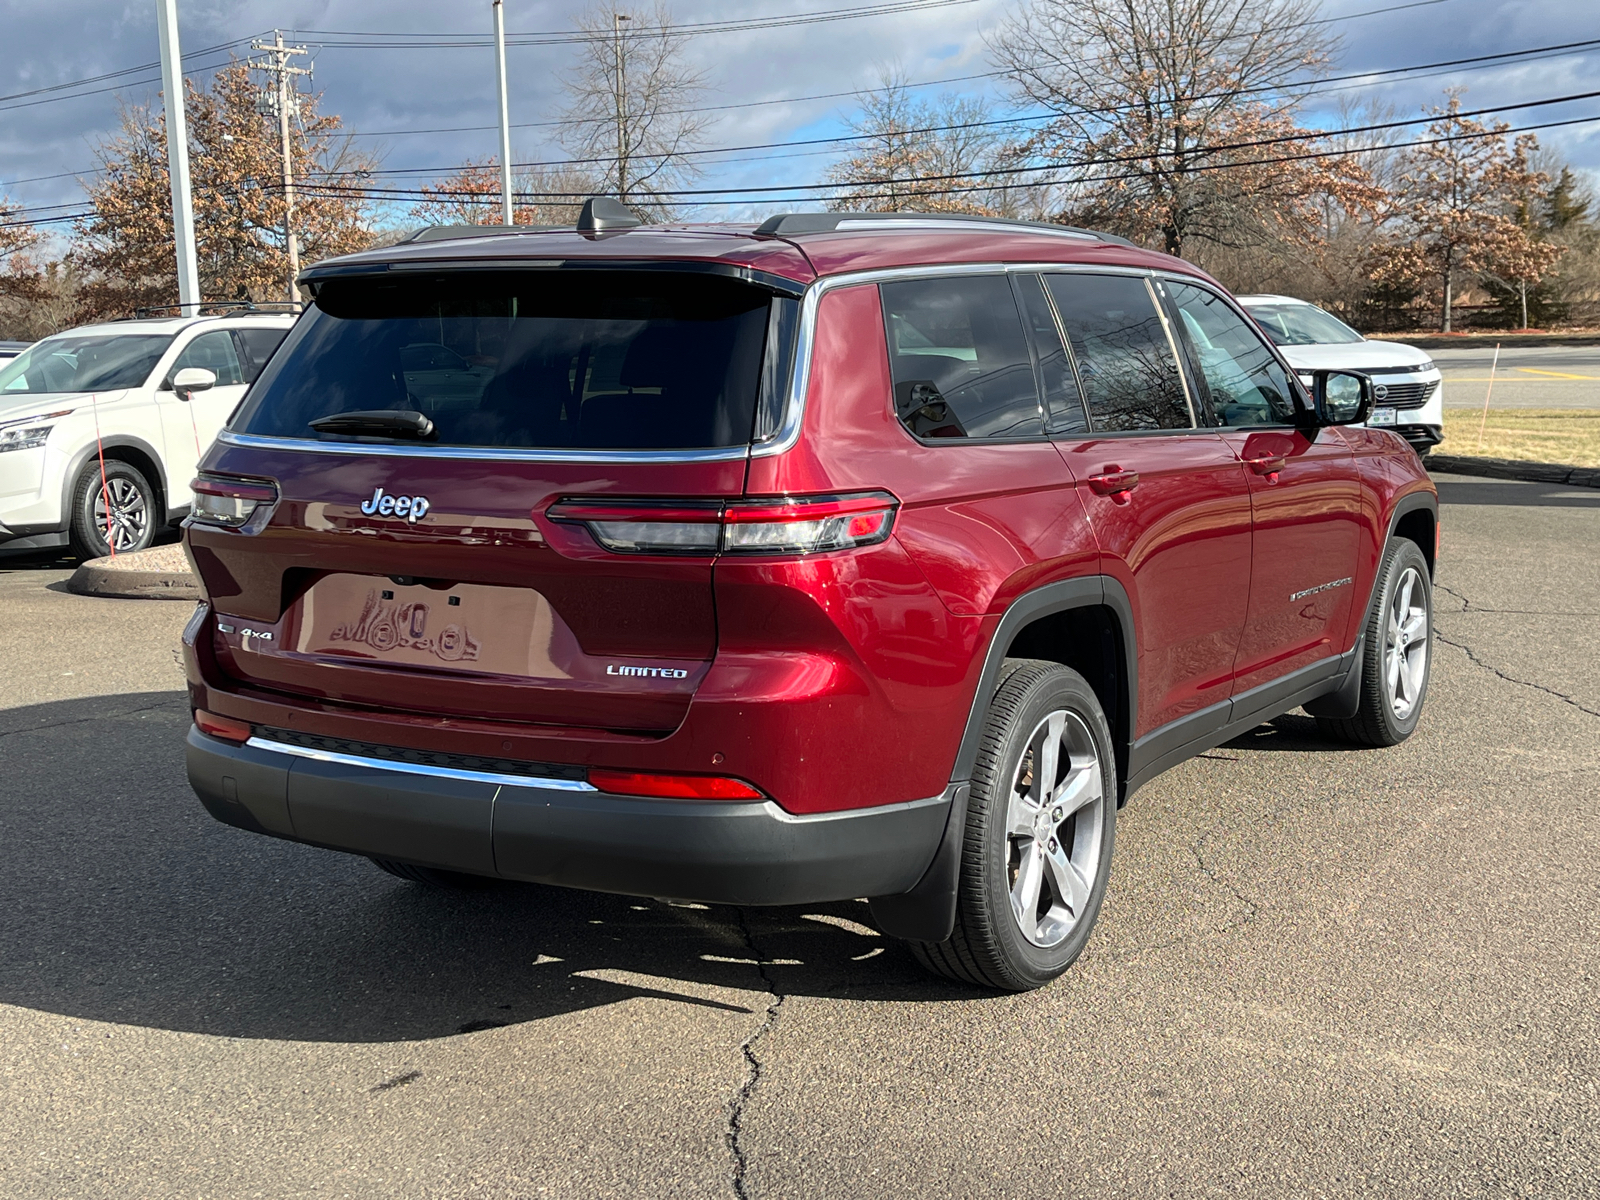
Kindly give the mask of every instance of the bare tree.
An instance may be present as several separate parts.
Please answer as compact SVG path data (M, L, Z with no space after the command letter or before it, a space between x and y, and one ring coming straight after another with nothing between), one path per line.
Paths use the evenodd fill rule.
M836 210L959 212L1012 216L1023 209L1027 196L1004 186L993 173L1007 158L1007 150L987 104L978 99L945 93L930 101L917 100L899 67L881 69L879 87L859 95L859 110L847 122L856 139L849 154L829 171L829 181L838 185L828 204Z
M702 147L712 119L706 114L689 111L706 90L706 74L685 62L686 38L674 31L669 11L660 3L649 9L624 10L615 0L607 0L580 16L575 25L587 37L576 47L577 60L565 79L568 98L561 137L579 165L593 165L601 187L648 220L666 219L675 208L671 192L699 174L687 153Z
M1062 185L1062 201L1074 218L1159 244L1177 256L1194 240L1235 247L1286 238L1313 245L1319 236L1319 205L1328 197L1350 209L1377 201L1360 164L1347 157L1309 158L1305 133L1296 123L1300 86L1325 72L1336 42L1315 19L1319 0L1037 0L1000 27L994 53L1019 96L1053 115L1022 147Z

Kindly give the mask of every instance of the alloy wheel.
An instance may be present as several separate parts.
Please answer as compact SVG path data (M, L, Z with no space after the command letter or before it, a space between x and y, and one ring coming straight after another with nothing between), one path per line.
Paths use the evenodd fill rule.
M1048 949L1064 941L1085 913L1099 873L1105 799L1101 766L1089 728L1075 713L1059 710L1049 713L1034 730L1019 761L1008 796L1007 841L1011 912L1025 938L1035 946Z
M94 494L94 517L96 528L114 551L124 552L139 546L145 538L149 528L150 514L146 498L141 489L128 478L116 477L106 481L103 489ZM106 502L109 495L110 503L109 529Z
M1396 583L1386 622L1385 655L1385 674L1387 694L1395 718L1406 720L1418 702L1426 676L1429 636L1426 592L1416 567L1407 567Z

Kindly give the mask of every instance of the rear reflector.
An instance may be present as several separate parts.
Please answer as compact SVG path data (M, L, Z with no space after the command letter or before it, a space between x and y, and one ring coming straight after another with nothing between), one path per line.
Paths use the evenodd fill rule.
M247 741L253 734L252 726L245 722L197 709L194 713L194 723L201 732L225 741L241 744Z
M269 482L207 475L202 475L192 481L193 504L190 518L197 523L233 528L245 525L260 506L273 504L278 498L277 487Z
M797 555L860 548L888 540L899 501L886 492L842 496L794 497L726 502L562 500L550 506L545 514L550 520L583 524L602 547L617 553L711 555L722 553L748 555Z
M765 798L758 789L738 779L711 776L648 774L591 768L588 773L589 783L600 791L618 794L669 798L723 800L760 800Z

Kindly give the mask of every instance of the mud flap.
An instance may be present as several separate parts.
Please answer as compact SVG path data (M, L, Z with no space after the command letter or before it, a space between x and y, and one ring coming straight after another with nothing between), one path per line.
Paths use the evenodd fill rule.
M954 926L967 807L970 784L954 787L943 836L930 864L917 884L904 894L869 898L873 920L885 934L902 939L929 942L942 942L950 937Z

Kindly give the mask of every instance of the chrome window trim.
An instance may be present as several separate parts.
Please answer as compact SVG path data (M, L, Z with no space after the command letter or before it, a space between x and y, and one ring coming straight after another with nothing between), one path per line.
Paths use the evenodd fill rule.
M502 447L440 446L410 443L336 442L300 438L283 438L244 434L225 429L218 434L217 441L228 445L253 449L437 459L547 463L606 464L698 463L742 461L751 453L748 446L698 450L590 450Z
M930 278L1035 272L1131 275L1150 279L1156 272L1148 268L1080 263L1039 263L976 262L885 268L831 275L814 281L805 291L797 337L797 349L784 416L777 432L767 440L752 445L750 452L752 459L787 453L798 441L803 420L811 372L817 312L822 296L835 288Z
M598 792L597 788L585 781L466 770L346 754L283 743L253 735L244 745L256 749L326 762L401 773L471 782L539 788L572 792Z

